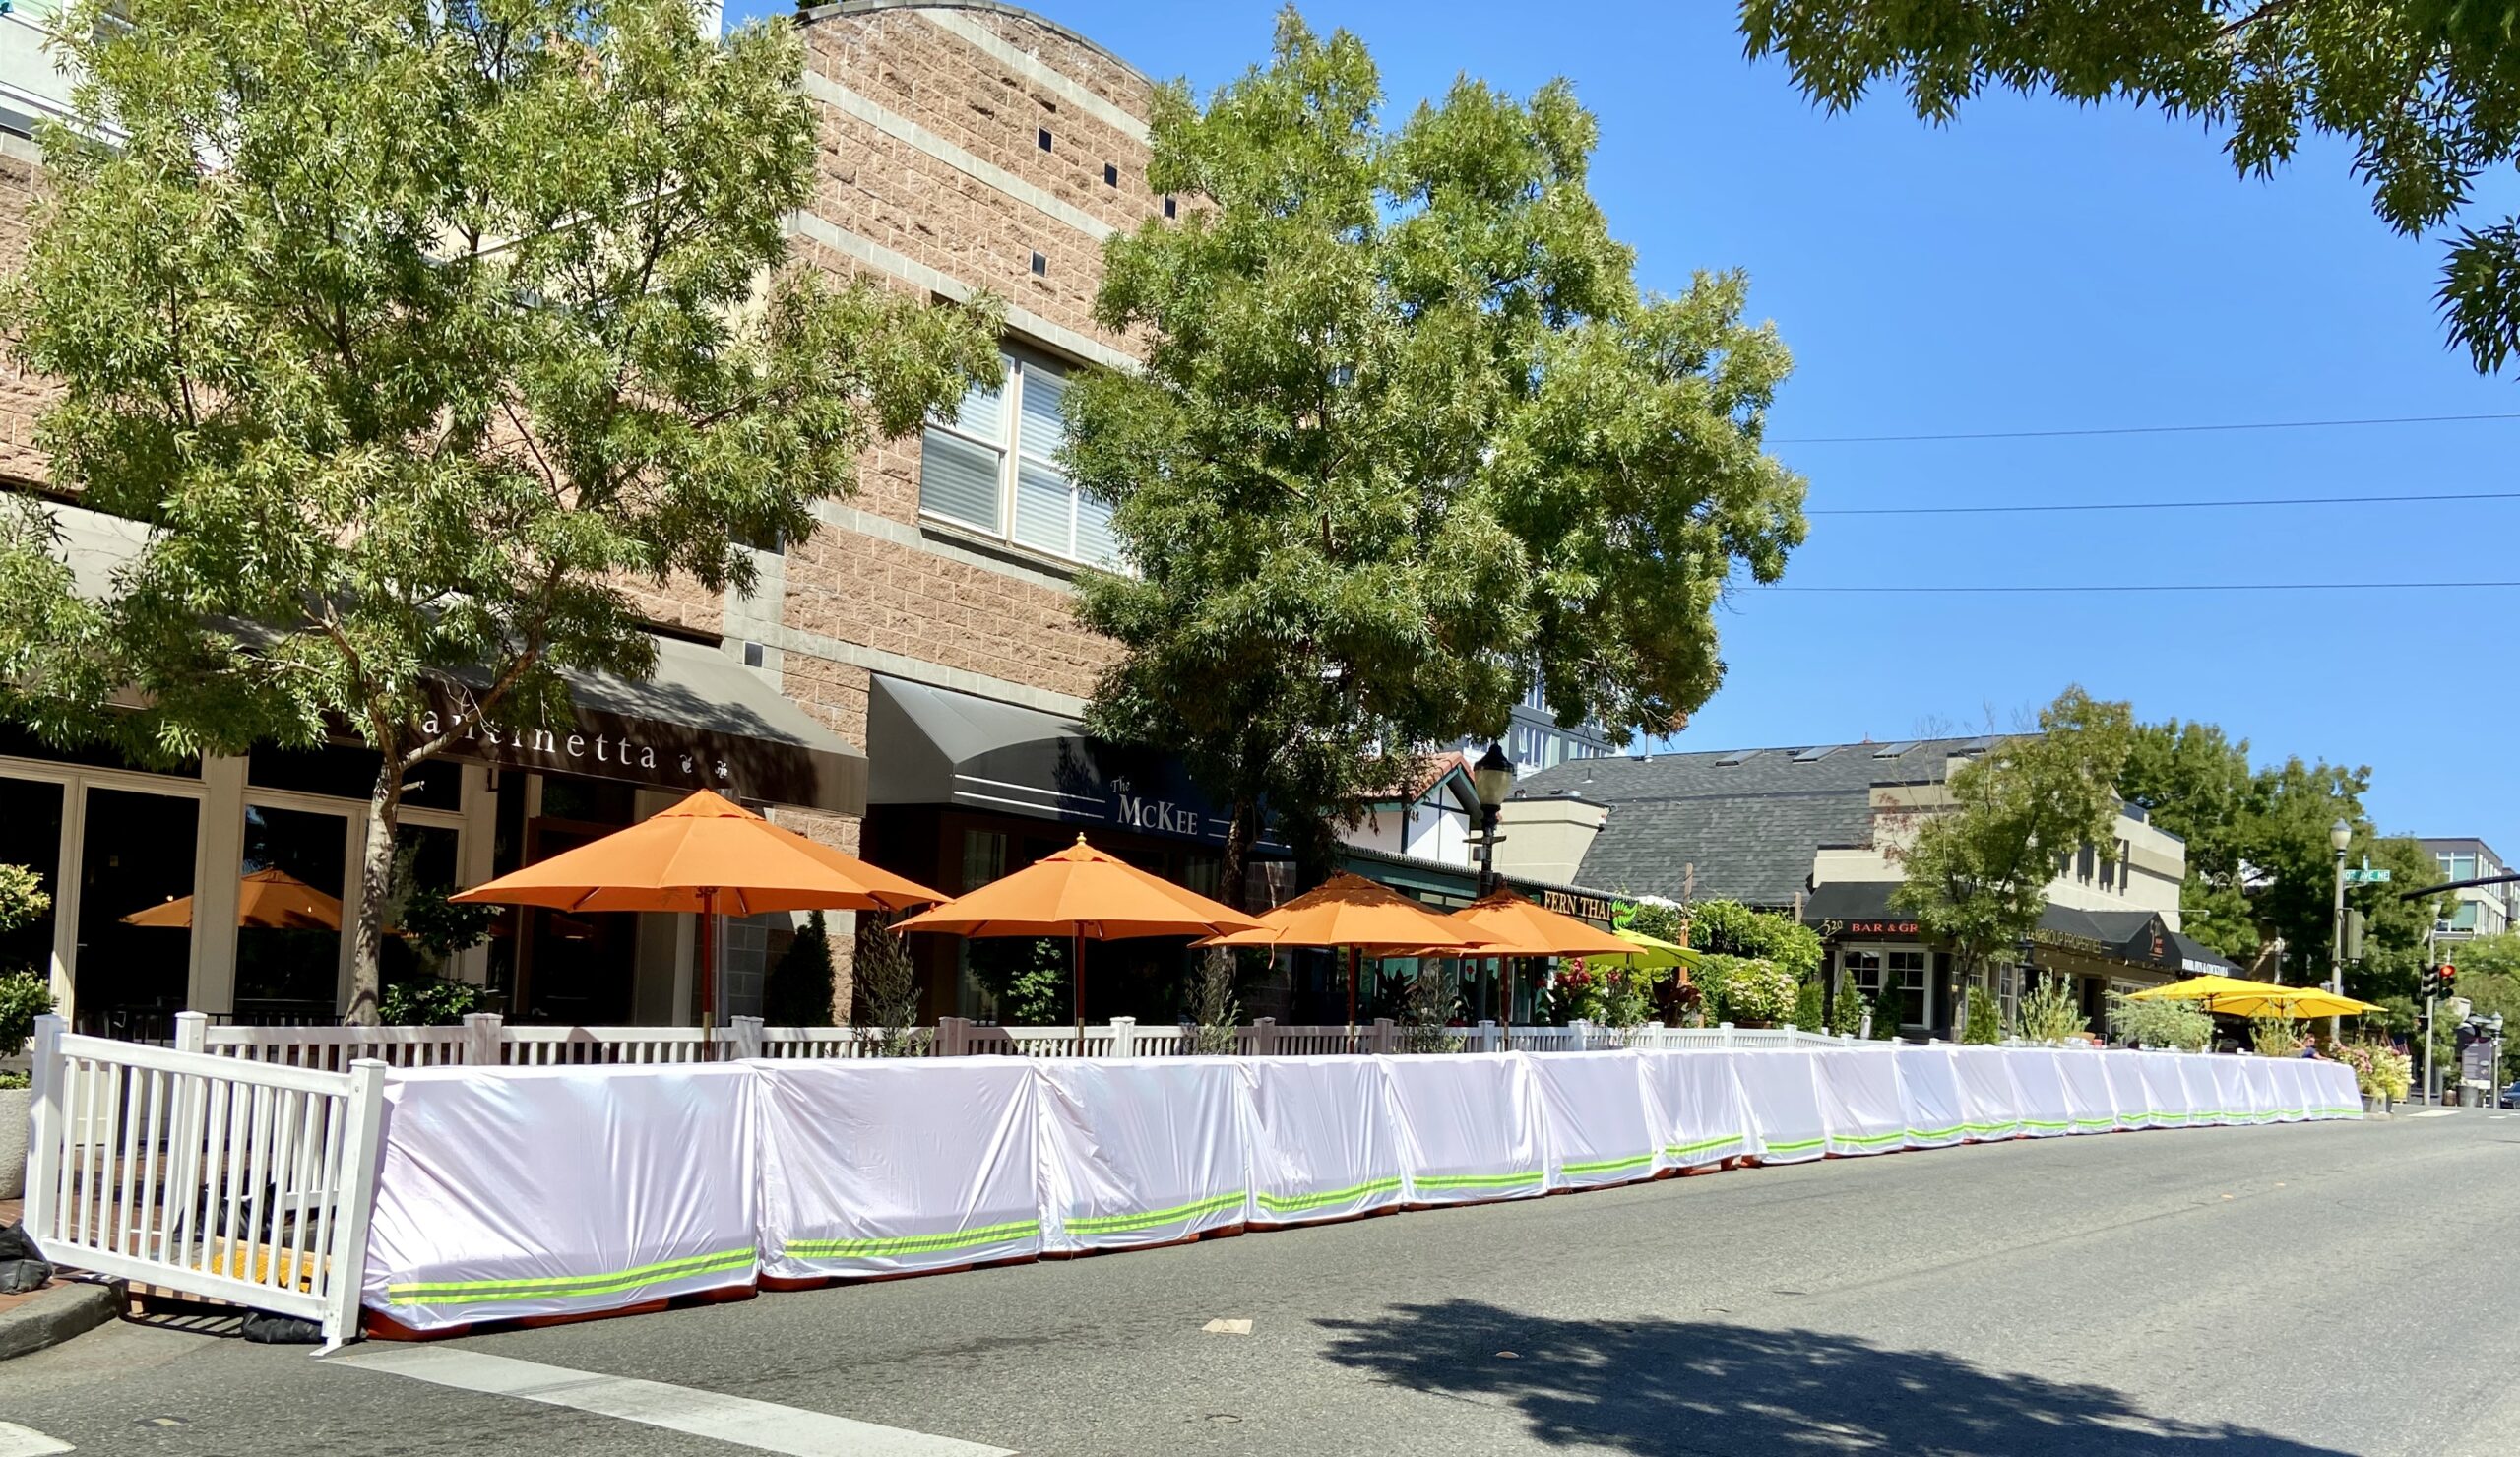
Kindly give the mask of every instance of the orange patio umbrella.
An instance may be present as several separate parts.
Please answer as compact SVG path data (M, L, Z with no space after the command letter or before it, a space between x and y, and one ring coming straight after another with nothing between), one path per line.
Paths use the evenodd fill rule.
M1538 956L1622 957L1635 953L1636 946L1576 918L1549 910L1510 890L1499 889L1451 914L1447 919L1489 942L1479 954L1503 958ZM1511 981L1500 976L1500 1029L1510 1028Z
M1381 953L1451 955L1485 950L1489 939L1365 877L1346 872L1261 916L1258 929L1219 936L1201 944L1245 947L1344 947L1348 949L1348 1010L1351 1029L1355 1023L1358 961L1365 948Z
M644 821L450 897L455 902L528 905L571 913L601 911L691 913L698 916L704 1029L715 1027L714 918L804 910L897 910L943 900L942 894L777 825L712 792L701 791Z
M1257 927L1256 919L1091 848L1081 833L1076 844L959 897L896 923L892 929L953 932L968 936L1069 936L1072 946L1072 1001L1081 1053L1084 1020L1083 942L1174 935L1202 936Z
M236 925L241 928L326 930L341 929L342 902L274 866L240 877ZM175 898L120 918L123 923L145 927L188 928L193 924L194 897Z

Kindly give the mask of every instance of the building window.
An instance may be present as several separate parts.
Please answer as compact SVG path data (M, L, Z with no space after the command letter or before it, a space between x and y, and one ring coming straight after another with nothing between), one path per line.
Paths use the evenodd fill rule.
M1115 164L1106 163L1103 170L1104 180L1107 186L1115 188L1119 185L1119 176L1118 169Z
M1163 214L1167 219L1172 219L1176 217L1176 199L1171 195L1166 195L1163 202Z
M2454 880L2472 879L2478 877L2477 858L2474 855L2442 855L2436 856L2447 879Z
M1046 256L1038 251L1033 251L1030 256L1030 270L1036 277L1046 277Z
M1046 128L1038 129L1037 142L1039 150L1047 153L1053 151L1053 141L1051 131Z
M919 507L925 515L980 531L1059 557L1117 570L1121 566L1106 505L1084 495L1065 475L1056 459L1065 437L1061 404L1068 376L1065 368L1031 352L1010 351L1001 357L1006 381L996 392L975 388L967 394L953 422L931 421L922 435Z

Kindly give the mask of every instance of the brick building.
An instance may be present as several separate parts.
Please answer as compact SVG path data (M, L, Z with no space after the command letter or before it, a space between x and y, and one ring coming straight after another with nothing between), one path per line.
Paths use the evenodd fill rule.
M983 289L1005 301L1007 385L968 400L958 421L870 451L854 498L823 500L811 539L760 552L756 592L724 599L683 584L643 592L663 655L655 684L578 683L583 728L714 744L700 759L737 766L721 784L801 829L954 893L1091 831L1097 843L1191 885L1212 889L1225 823L1166 760L1090 741L1075 723L1110 649L1072 621L1072 583L1080 564L1110 559L1102 514L1061 479L1054 463L1062 383L1079 369L1131 367L1131 343L1093 322L1102 240L1177 207L1145 187L1150 82L1117 57L1045 19L990 0L846 0L799 16L808 50L801 87L820 114L821 144L813 204L789 222L796 257L926 295L961 298ZM346 983L348 953L338 930L233 926L258 875L284 874L328 895L353 897L367 755L346 745L319 754L257 753L170 774L57 754L12 731L0 746L0 857L44 869L59 894L53 917L11 937L0 954L45 963L82 1024L133 1031L181 1006L241 1016L328 1016ZM421 876L467 884L653 813L692 784L586 762L567 731L431 768L409 819ZM458 971L502 990L512 1015L583 1022L691 1020L691 930L682 918L520 914ZM41 13L0 16L0 248L15 257L41 169L24 122L60 84L40 55ZM992 950L922 936L928 1013L990 1014ZM1178 948L1097 947L1091 1014L1100 1016L1176 980ZM750 1011L791 923L784 917L729 926L728 1012ZM0 395L0 475L22 489L44 479L29 439L43 383L12 377ZM134 543L131 526L63 507L71 549L101 568ZM137 909L188 897L193 926L132 926ZM754 763L811 767L812 793L775 790Z

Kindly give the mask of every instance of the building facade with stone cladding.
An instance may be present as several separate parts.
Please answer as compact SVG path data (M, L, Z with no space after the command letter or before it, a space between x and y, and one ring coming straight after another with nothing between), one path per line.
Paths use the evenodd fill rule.
M1031 426L1055 418L1055 384L1064 371L1134 366L1133 343L1093 320L1103 238L1174 210L1146 187L1151 83L1122 60L1040 15L985 1L847 0L796 16L807 55L799 86L815 109L819 137L811 203L789 221L797 260L933 298L991 295L1003 302L1007 348L1032 409L999 411L1000 489L994 521L970 501L939 510L921 469L932 443L919 437L877 444L860 460L856 492L820 501L814 537L759 553L756 591L724 597L687 582L632 585L640 609L661 631L716 646L832 732L870 751L875 797L884 800L889 767L870 741L870 700L883 682L1064 722L1078 715L1113 650L1074 621L1072 585L1083 561L1104 559L1090 536L1092 505L1070 500L1066 539L1046 540L1037 500L1019 509L1016 482L1051 480ZM878 805L869 817L778 807L775 818L954 893L1090 829L1137 860L1197 884L1212 859L1200 835L1138 838L1107 806L1044 815L1038 792L1030 809L993 817L982 804ZM590 802L555 775L532 776L559 787L509 807L485 768L465 768L462 880L503 870L536 818L567 820ZM607 1014L631 1021L687 1020L691 979L688 929L655 923L610 953L636 959L636 994ZM0 265L22 254L41 164L24 119L0 108ZM46 485L32 425L52 388L10 367L0 384L0 477L20 489ZM244 1012L235 946L203 936L178 975L183 1006ZM920 937L926 1015L997 1011L964 972L962 949ZM729 936L729 1012L756 1009L767 969L787 940L784 925ZM248 789L201 829L203 866L230 862ZM1170 975L1147 958L1117 948L1094 963L1099 986ZM585 813L645 815L670 797L643 790L634 803ZM846 1007L846 917L833 926ZM201 773L243 784L247 766L221 762ZM70 990L75 948L56 958L56 981ZM466 973L495 978L490 955L473 953ZM970 447L979 414L967 407L961 432ZM511 1012L532 1015L521 988Z

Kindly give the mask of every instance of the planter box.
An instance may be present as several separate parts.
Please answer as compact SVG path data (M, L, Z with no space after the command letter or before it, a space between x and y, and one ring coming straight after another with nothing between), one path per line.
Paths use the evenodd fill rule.
M0 1089L0 1199L23 1198L29 1147L29 1140L32 1104L32 1089Z

